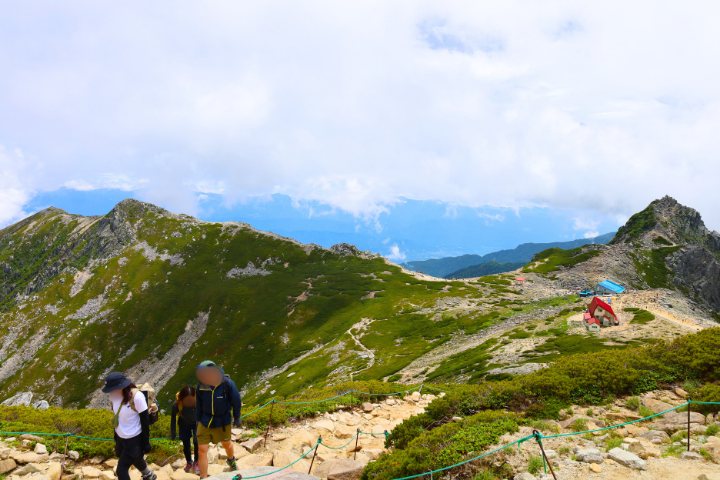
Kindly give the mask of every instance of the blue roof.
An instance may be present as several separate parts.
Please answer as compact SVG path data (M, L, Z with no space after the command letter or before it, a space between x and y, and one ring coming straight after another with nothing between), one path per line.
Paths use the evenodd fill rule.
M625 288L616 283L609 280L606 280L601 282L597 285L603 287L615 293L621 293L625 292Z

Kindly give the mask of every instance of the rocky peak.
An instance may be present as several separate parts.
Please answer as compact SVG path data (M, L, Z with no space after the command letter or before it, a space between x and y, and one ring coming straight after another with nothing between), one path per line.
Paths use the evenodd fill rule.
M720 233L708 231L699 212L692 208L682 205L669 195L652 202L643 210L635 214L618 231L610 244L627 243L639 243L649 248L655 248L662 246L695 244L709 248L716 253L720 253Z

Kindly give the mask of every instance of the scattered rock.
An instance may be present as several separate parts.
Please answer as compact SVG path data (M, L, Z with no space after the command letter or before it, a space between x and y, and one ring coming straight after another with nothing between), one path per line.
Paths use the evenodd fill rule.
M662 444L664 440L669 439L669 435L666 432L657 430L650 430L641 434L638 436L644 438L656 444L658 440Z
M253 438L239 444L247 450L247 451L252 453L258 450L262 445L263 441L263 437L257 437Z
M237 461L238 465L250 467L272 466L272 457L265 457L255 454L251 454L253 455L248 455L242 458Z
M678 457L679 459L684 460L704 460L704 457L698 453L691 451L690 452L686 451L681 453Z
M4 460L0 460L0 475L4 474L11 471L15 469L17 465L14 459L5 459Z
M368 402L366 402L362 404L362 408L364 412L369 413L373 411L374 409L374 405Z
M281 468L293 464L290 469L298 472L307 473L310 467L309 463L304 459L298 461L298 456L288 452L280 451L274 451L273 453L272 466Z
M463 421L462 417L460 417L454 416L456 417L452 417L451 421L456 423L461 422Z
M178 469L171 475L171 479L174 480L198 480L200 477L197 475L190 473L185 472L183 469Z
M614 448L608 452L608 457L619 464L624 466L628 468L640 470L647 470L646 462L636 455L630 452L624 450L620 448Z
M99 476L97 480L115 480L116 478L113 472L111 471L102 471Z
M313 425L313 428L319 429L323 430L322 429L332 432L335 430L335 425L333 421L325 419L324 419L316 421Z
M43 463L49 461L49 456L46 454L43 455L32 452L27 452L23 453L19 452L12 452L10 456L19 464L36 463Z
M417 391L412 393L411 397L410 397L413 402L418 402L421 400L421 396L420 392Z
M628 451L637 455L642 459L646 459L650 457L658 457L659 459L661 453L659 449L651 444L641 441L637 441L629 444Z
M602 471L602 466L598 464L590 464L590 466L589 467L592 472L597 473L601 473Z
M646 397L643 401L644 405L656 414L664 411L671 410L673 406L665 402L660 401L655 399L649 398Z
M100 475L101 471L98 469L94 467L88 466L86 466L81 468L81 473L82 471L83 478L98 478Z
M603 463L604 459L602 453L597 449L584 449L577 447L574 450L575 457L581 462L588 463L593 463L598 464Z
M38 443L35 445L34 452L41 455L49 453L45 445L41 443Z
M23 392L15 395L3 401L0 405L5 406L21 406L19 405L31 406L33 396L33 392Z
M101 456L94 456L96 457L92 457L89 462L94 465L98 465L103 463L105 461L105 457Z
M349 459L328 459L315 469L312 473L316 476L330 480L355 480L359 479L366 464Z
M68 458L74 461L75 461L79 460L80 456L79 452L73 450L69 450L67 454Z
M536 480L536 477L529 473L525 472L518 474L513 477L513 480Z
M687 392L683 389L678 387L674 389L673 388L673 393L674 393L680 397L683 398L687 398L688 396L688 392Z
M41 443L45 441L45 439L39 436L34 435L30 434L23 434L18 437L22 440L27 440Z
M46 472L46 476L51 480L59 480L61 475L62 470L61 468L61 464L56 462L52 462L54 463L51 463L47 471ZM112 479L107 479L110 480Z

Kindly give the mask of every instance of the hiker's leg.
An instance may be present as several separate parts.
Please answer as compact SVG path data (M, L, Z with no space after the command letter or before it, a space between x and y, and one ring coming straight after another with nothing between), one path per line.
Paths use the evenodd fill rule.
M234 457L234 447L232 441L228 441L226 442L222 442L222 446L223 446L227 455L228 459L233 459Z
M191 455L191 450L190 439L183 439L183 451L186 461L186 463L193 463L193 461Z
M197 429L193 430L193 436L194 452L194 456L195 462L198 462L198 443L197 432L196 430Z
M200 470L200 474L201 478L207 478L208 463L207 454L209 445L199 445L199 453L198 462Z

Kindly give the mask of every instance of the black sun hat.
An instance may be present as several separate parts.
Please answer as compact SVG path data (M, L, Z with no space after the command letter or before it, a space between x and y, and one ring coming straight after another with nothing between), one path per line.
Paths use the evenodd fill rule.
M102 392L107 393L113 391L122 389L130 385L133 382L122 373L118 372L113 372L108 375L105 379L105 384L103 388L102 387Z

